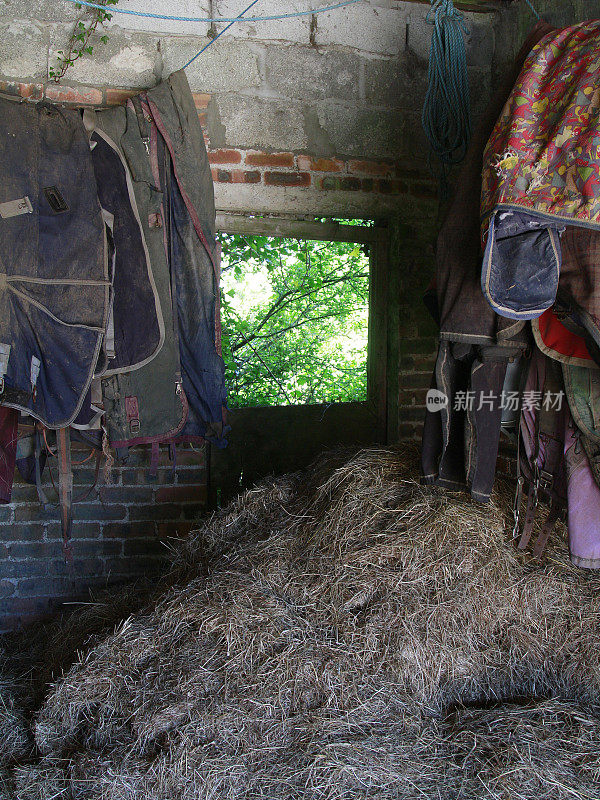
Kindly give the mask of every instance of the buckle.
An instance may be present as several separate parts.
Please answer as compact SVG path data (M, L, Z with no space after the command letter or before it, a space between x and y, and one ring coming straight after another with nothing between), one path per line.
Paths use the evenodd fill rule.
M553 474L543 469L539 471L538 485L544 492L548 493L552 486L554 479Z
M521 512L522 493L524 482L524 478L520 475L517 480L517 486L513 506L513 511L514 525L512 533L512 538L515 539L519 536Z

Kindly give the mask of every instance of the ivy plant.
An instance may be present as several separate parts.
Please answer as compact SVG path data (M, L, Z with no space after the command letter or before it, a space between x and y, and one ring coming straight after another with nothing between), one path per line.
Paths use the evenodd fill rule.
M99 27L112 18L112 14L106 9L111 6L116 6L120 0L94 0L104 8L87 8L75 24L69 40L67 49L57 51L57 64L49 69L49 76L55 83L59 83L71 66L85 54L91 55L93 51L92 37ZM108 41L108 35L101 35L99 41L105 45ZM81 4L76 4L77 8L82 9Z

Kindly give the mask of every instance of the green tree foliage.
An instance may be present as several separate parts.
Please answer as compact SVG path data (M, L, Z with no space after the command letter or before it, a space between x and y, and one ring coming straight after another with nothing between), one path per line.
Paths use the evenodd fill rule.
M368 249L363 245L270 237L220 234L223 252L222 303L223 335L223 354L226 366L230 406L279 405L362 400L366 399L369 272Z

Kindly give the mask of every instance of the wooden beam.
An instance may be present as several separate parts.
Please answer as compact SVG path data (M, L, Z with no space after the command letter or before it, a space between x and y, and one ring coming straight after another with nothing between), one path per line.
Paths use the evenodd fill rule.
M377 229L373 227L348 225L337 223L325 223L273 217L256 217L232 214L217 214L216 223L216 230L234 234L263 235L286 238L294 238L323 241L333 241L357 243L373 243L377 241L378 234Z

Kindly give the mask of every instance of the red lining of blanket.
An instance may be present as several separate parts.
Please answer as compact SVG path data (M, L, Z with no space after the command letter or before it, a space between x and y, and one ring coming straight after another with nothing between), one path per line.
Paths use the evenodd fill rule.
M538 322L540 335L546 347L554 351L563 356L572 357L592 361L592 359L583 338L567 329L551 309L547 309L539 318Z

